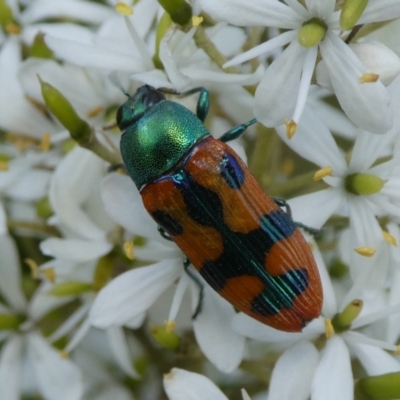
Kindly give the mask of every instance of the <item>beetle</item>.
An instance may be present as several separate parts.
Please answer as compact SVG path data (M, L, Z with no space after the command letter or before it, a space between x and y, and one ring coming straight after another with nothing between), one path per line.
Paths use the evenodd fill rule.
M174 91L143 85L117 110L117 123L122 133L120 147L126 170L140 191L145 208L159 226L163 235L173 240L187 257L186 268L191 262L207 283L236 308L261 322L279 330L291 332L300 332L308 322L320 315L322 304L322 290L319 274L309 246L291 217L280 206L288 204L272 198L265 193L245 164L226 142L237 138L251 125L257 122L255 118L226 132L219 140L212 137L204 125L209 107L209 92L203 88L195 88L179 95L184 96L199 92L196 114L177 102L166 99L164 92L180 94Z

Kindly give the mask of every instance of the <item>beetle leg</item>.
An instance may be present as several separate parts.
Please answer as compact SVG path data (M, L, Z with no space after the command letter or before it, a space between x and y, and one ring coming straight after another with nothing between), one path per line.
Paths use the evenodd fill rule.
M290 206L286 200L280 198L272 197L275 203L280 207L284 207L286 208L286 212L290 219L292 219L292 212ZM320 230L313 228L303 224L304 223L294 221L294 222L297 227L302 228L307 232L312 235L312 236L317 237L321 234Z
M208 90L203 87L197 87L184 92L178 92L173 89L165 88L157 89L164 93L172 94L176 95L181 98L189 96L198 92L200 93L197 104L196 110L196 114L201 121L204 122L208 113L209 109L210 100L209 98L209 94Z
M256 123L257 123L257 119L254 118L254 119L242 124L235 127L223 134L219 139L219 140L223 142L227 142L235 139L239 137L245 132L248 127Z
M192 317L194 320L201 311L204 293L204 287L202 283L198 278L189 268L191 264L190 260L186 257L184 261L184 267L185 271L187 274L198 287L199 289L199 295L198 302L196 306L195 311Z
M158 231L163 238L169 241L173 241L173 240L170 236L165 230L162 226L158 225Z

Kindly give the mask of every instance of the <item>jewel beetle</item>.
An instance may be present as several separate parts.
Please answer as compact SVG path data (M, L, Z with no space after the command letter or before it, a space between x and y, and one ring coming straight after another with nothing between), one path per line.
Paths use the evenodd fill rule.
M288 213L281 209L282 204L266 194L240 158L226 143L238 137L251 125L255 123L255 119L231 129L218 140L212 137L204 125L209 106L209 92L203 88L196 88L179 95L184 96L199 92L196 114L177 102L167 100L164 93L168 90L143 85L117 110L117 123L122 133L120 147L126 170L140 191L145 208L160 227L161 231L176 243L209 285L236 308L263 323L280 330L297 333L310 321L320 315L322 304L322 288L317 268L309 246Z

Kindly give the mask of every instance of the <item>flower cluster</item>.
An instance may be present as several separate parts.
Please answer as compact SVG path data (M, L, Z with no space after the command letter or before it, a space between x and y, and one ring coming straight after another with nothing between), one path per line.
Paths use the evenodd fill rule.
M159 0L0 0L0 399L41 398L51 400L116 399L225 400L229 398L283 400L400 399L400 156L400 0ZM161 89L167 98L195 112L215 139L231 131L230 145L271 196L288 199L286 210L297 222L315 260L322 287L321 315L308 323L301 332L281 332L237 310L210 287L171 238L176 228L161 230L143 206L141 194L122 161L120 145L121 105L144 84ZM219 247L219 234L197 216L205 211L190 205L195 227L207 227L207 247ZM263 245L255 241L249 247L236 250L249 255L248 264L258 273L255 250ZM226 234L230 210L222 210L218 219ZM219 273L226 281L233 274L227 261ZM142 109L131 111L131 126L143 116ZM233 298L247 281L235 278ZM155 164L170 151L159 146ZM133 147L125 151L143 154L143 149ZM209 198L218 194L207 188ZM177 222L167 218L166 227ZM251 313L247 302L241 309Z

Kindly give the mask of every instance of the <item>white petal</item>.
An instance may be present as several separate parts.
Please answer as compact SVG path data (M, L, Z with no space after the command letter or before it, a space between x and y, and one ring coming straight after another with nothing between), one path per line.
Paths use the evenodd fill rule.
M194 331L198 344L208 359L220 370L227 373L234 371L238 366L243 358L244 346L244 337L235 333L231 327L231 320L236 313L231 305L206 286L201 311L194 321Z
M0 361L0 398L10 400L20 400L21 382L20 383L21 376L22 365L23 340L21 336L15 336L2 346Z
M366 8L357 23L360 24L364 24L374 22L385 21L394 19L399 18L400 14L400 3L396 0L385 0L387 1L379 0L369 0Z
M400 74L400 60L396 53L380 42L372 41L367 42L363 42L350 44L350 47L366 66L368 70L379 75L379 79L386 87Z
M322 353L320 362L315 372L312 387L312 400L353 400L354 391L353 386L354 384L350 362L350 358L348 350L342 339L336 335L326 342L328 343Z
M77 262L85 262L94 260L108 253L112 249L112 244L104 241L91 241L75 239L64 239L52 238L41 242L40 247L41 251L46 255L65 260Z
M248 316L242 313L238 313L232 320L232 326L235 331L245 336L256 340L276 343L274 344L288 345L303 339L312 339L324 332L324 323L322 318L316 319L310 323L303 329L302 333L293 333L283 332L275 329L263 324Z
M322 18L326 18L331 14L334 12L336 1L334 0L305 0L307 8L313 15L318 15L318 17Z
M26 308L27 304L21 287L21 274L19 258L17 249L11 237L7 235L0 235L0 252L1 256L0 263L0 290L1 294L16 311L23 312Z
M222 393L218 387L207 378L205 376L195 373L176 368L173 368L168 374L164 375L164 388L168 396L169 400L228 400L226 396Z
M29 4L31 5L25 9L21 18L23 23L28 25L33 22L54 17L56 18L77 19L82 22L97 24L101 22L106 18L110 17L114 14L114 10L109 7L104 6L100 4L77 0L54 0L50 1L46 0L38 0Z
M355 144L352 151L352 156L349 165L349 173L361 173L366 172L377 159L383 156L386 149L393 141L393 137L389 134L377 136L369 132L361 132L357 135Z
M291 8L280 2L272 0L254 0L247 2L240 0L199 0L199 3L203 10L210 14L214 18L219 21L223 21L240 26L264 26L284 28L289 29L298 27L303 21Z
M311 385L313 376L319 360L318 352L312 344L306 341L302 341L284 352L275 365L272 375L269 390L269 395L268 400L307 400L311 393Z
M158 241L162 239L157 229L157 225L144 208L140 194L132 180L127 176L115 173L110 173L102 180L101 195L107 213L119 224L134 234Z
M108 338L113 354L124 373L131 377L135 379L139 379L139 374L133 369L131 356L126 338L124 332L121 327L110 327L106 329Z
M96 224L83 209L83 205L89 198L94 193L99 190L98 186L104 172L105 162L91 152L76 146L62 161L58 166L52 178L51 183L49 196L52 207L57 216L59 223L76 233L81 237L90 240L104 240L106 235L104 231Z
M286 130L283 126L278 127L277 131L282 140L290 147L301 156L321 167L332 166L334 176L340 176L347 171L347 164L338 147L331 133L315 111L308 107L306 107L300 120L296 134L291 139L287 139Z
M351 344L351 348L363 366L369 376L379 375L391 373L400 371L400 363L392 356L382 349L377 347L370 346L362 344L355 344L354 342Z
M46 44L51 48L58 57L64 60L80 66L101 68L107 70L116 70L130 72L140 72L145 70L145 67L141 59L116 52L113 52L106 48L100 46L81 44L83 43L81 43L48 36L45 37Z
M255 108L255 115L257 119L267 127L274 127L280 125L293 114L295 107L300 85L300 79L305 59L308 51L296 41L293 41L284 51L268 68L256 91L255 96L256 103Z
M7 190L7 195L15 199L25 201L37 201L41 198L47 195L48 185L51 175L50 171L38 170L30 170L20 177L20 179L10 186Z
M159 262L150 266L138 268L123 274L112 281L103 289L99 293L93 305L90 315L90 320L94 326L102 328L114 325L122 325L126 323L136 316L147 310L168 287L179 277L182 272L181 263L179 259L172 259Z
M232 84L245 85L250 85L258 83L264 74L264 68L261 64L254 73L250 74L228 74L224 72L220 71L215 71L208 69L201 69L190 66L191 67L183 68L181 69L181 73L190 78L194 81L211 82L209 83L215 82L221 84L228 83Z
M330 216L331 217L340 206L344 199L340 190L331 188L290 199L288 202L292 210L292 214L295 221L301 222L313 228L320 229Z
M7 218L5 210L3 205L0 201L0 235L4 235L8 232L7 223Z
M323 291L323 301L322 314L326 317L333 318L337 311L337 305L335 293L332 285L332 281L326 268L322 255L317 246L313 240L312 252L318 268L319 273L321 280Z
M82 376L77 366L70 359L63 359L59 353L55 350L40 336L36 334L29 334L28 341L29 346L28 351L34 367L40 390L46 399L53 400L81 400L83 393L83 381Z
M321 53L325 61L336 96L344 111L353 122L360 127L368 131L375 133L385 133L392 127L393 121L392 110L390 104L390 98L386 89L383 84L379 81L372 83L360 83L359 79L363 74L369 72L366 68L350 48L334 33L328 31L326 37L320 47Z

